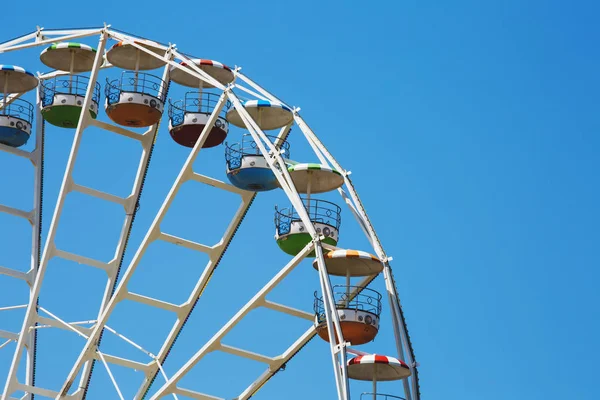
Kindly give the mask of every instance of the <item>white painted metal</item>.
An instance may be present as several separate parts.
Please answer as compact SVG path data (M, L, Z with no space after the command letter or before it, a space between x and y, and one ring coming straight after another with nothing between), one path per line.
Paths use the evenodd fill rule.
M284 353L277 357L274 357L278 360L278 364L268 369L243 391L236 399L243 400L247 400L252 396L271 378L278 372L280 367L284 365L316 335L316 330L314 325L313 325L288 348ZM358 287L366 287L374 278L373 275L362 280L357 287L352 290L349 295L349 298L354 298L359 292Z
M38 299L42 282L47 264L52 255L54 248L53 243L56 230L57 221L62 211L65 196L68 192L68 185L72 182L71 175L75 158L86 119L93 92L93 88L96 81L98 68L101 63L106 38L106 34L103 34L100 41L99 48L94 63L94 69L91 74L82 110L83 115L80 119L76 132L71 152L59 196L53 219L50 226L48 237L31 292L30 300L22 328L19 337L7 380L6 381L2 399L5 399L18 389L17 372L20 362L20 356L25 347L28 342L27 337L27 333L36 323ZM38 121L42 120L38 112ZM27 45L20 45L18 47L29 46ZM36 45L34 42L30 47Z
M287 106L288 108L293 109L292 107L276 97L272 94L267 91L252 80L248 77L238 72L236 75L241 80L247 84L252 88L262 95L264 98L273 102L280 103ZM248 93L253 93L246 89L241 86L241 85L237 84L235 85Z
M339 192L374 247L374 251L384 262L384 273L399 355L405 356L413 374L410 383L405 379L405 394L408 399L419 400L417 383L415 376L416 367L402 316L397 292L387 257L348 176L300 116L299 109L291 107L239 72L239 66L234 69L235 77L250 87L235 82L225 87L193 63L173 45L158 45L167 52L164 56L153 53L141 45L148 40L110 29L106 26L98 29L60 30L43 30L0 44L0 53L102 34L83 109L87 111L91 98L91 91L100 69L112 66L100 63L107 38L123 41L164 61L166 65L163 78L166 82L169 67L177 68L224 91L199 139L190 154L115 291L111 297L131 220L126 218L114 259L106 263L56 249L53 240L66 194L74 190L124 206L128 214L133 214L152 142L158 125L141 135L82 115L75 136L38 274L14 272L0 266L0 273L33 282L32 294L22 331L34 331L45 326L71 330L88 339L60 391L56 392L16 382L18 355L26 342L22 335L0 331L0 338L19 341L2 400L10 399L9 395L19 390L55 398L80 398L85 392L94 361L99 360L104 364L121 399L122 395L107 363L115 364L144 371L145 379L135 398L144 397L159 372L167 381L152 399L168 394L211 400L219 398L177 387L177 383L206 353L217 350L265 363L268 369L239 396L239 400L251 397L317 333L313 325L282 354L272 358L220 343L220 339L253 308L264 307L312 322L314 314L266 300L266 296L313 248L316 254L319 277L329 332L336 331L337 336L330 346L339 400L350 398L346 365L347 344L344 340L330 281L325 268L322 250L334 248L321 242L286 168L277 168L285 163L278 148L274 146L243 107L232 89L236 88L256 97L284 104L293 110L294 119L321 163L339 170L343 175L350 197L340 187ZM172 346L215 270L256 195L192 170L192 165L227 99L232 102L286 195L314 240L260 291L197 353L169 380L162 366ZM90 125L139 141L144 151L132 194L125 199L75 184L71 177L82 131ZM35 304L48 260L53 255L105 270L109 278L97 320L72 323L63 322L56 316L49 318L38 316ZM191 180L240 195L241 203L221 240L213 245L197 243L162 232L159 227L182 184ZM151 242L157 240L169 242L209 255L209 261L186 302L174 304L128 291L127 285ZM158 354L154 355L106 325L117 304L125 299L172 312L178 317ZM145 364L102 353L96 347L105 329L149 355L151 362ZM0 206L0 212L7 212L32 220L39 216L31 213ZM73 396L66 395L77 375L84 369L79 387ZM0 150L31 159L31 155L21 150L0 146ZM280 130L279 138L286 139L292 124ZM373 276L364 279L359 285L364 287L374 280ZM63 72L52 72L43 78L59 75ZM78 326L85 323L94 324L89 328ZM174 59L187 62L185 67Z
M171 392L179 394L191 391L176 386L178 380L182 379L185 374L207 354L212 351L224 351L219 341L241 321L245 315L255 308L262 307L271 309L304 319L313 319L314 315L272 302L266 299L267 294L293 270L294 259L283 269L266 285L226 324L220 330L201 350L196 353L180 371L156 393L151 399L159 398L163 389L165 394ZM268 364L267 369L235 399L246 400L257 393L267 381L271 378L316 335L315 325L311 324L310 328L297 339L289 348L279 355L263 361ZM359 292L358 288L367 286L375 277L371 276L363 279L350 293L350 298L354 298ZM205 349L210 343L214 343L215 348L211 350ZM244 356L242 351L238 356ZM209 396L213 399L218 397Z
M240 113L241 117L265 158L277 177L283 189L294 205L300 203L300 207L296 207L307 228L314 239L315 250L322 266L319 270L324 298L327 303L326 311L329 329L333 332L333 324L337 325L338 341L341 345L331 344L332 357L336 382L340 399L348 399L348 382L345 370L345 343L341 337L341 330L337 313L333 312L335 308L329 278L325 272L322 249L320 245L320 238L317 234L307 214L285 168L280 171L276 168L276 164L285 165L278 150L274 147L243 108L236 96L232 93L227 94ZM279 281L276 277L260 292L210 341L151 398L157 398L168 393L173 393L179 379L184 375L207 353L216 349L224 350L215 344L248 312L257 306L259 301L267 307L305 318L307 313L303 313L274 303L264 303L264 297ZM250 355L238 349L234 354L257 360L262 359L254 355ZM296 265L298 255L283 271L288 267ZM267 360L263 358L262 360L270 364L274 359ZM266 151L265 144L269 147L270 151ZM303 253L310 252L306 249Z
M120 400L124 400L124 398L116 381L112 372L109 367L107 362L104 356L99 352L97 352L108 373L112 383L117 392L118 396L119 396Z
M416 363L412 356L412 350L408 335L400 307L399 295L393 278L390 264L391 258L387 256L379 239L367 215L363 205L358 196L358 194L349 177L350 174L338 163L298 113L296 110L294 113L294 119L309 142L311 142L344 177L345 184L349 191L353 204L349 200L341 188L338 190L342 196L350 206L370 241L377 256L383 261L384 269L384 274L389 303L392 313L393 325L399 357L407 362L411 371L411 377L407 379L403 380L405 395L407 400L419 400L419 391L416 373Z
M264 156L269 162L271 168L275 173L282 187L302 217L314 238L318 238L315 231L286 170L278 171L274 164L286 165L280 155L256 124L245 111L234 94L230 92L226 92L232 102L241 110L240 114ZM348 382L345 367L345 344L342 337L337 337L341 347L332 342L331 348L340 399L348 399ZM325 301L327 305L326 310L329 328L333 330L333 324L337 326L336 332L341 336L341 330L338 317L335 308L329 278L325 272L325 268L319 268L320 278ZM156 237L166 240L200 251L209 252L208 246L193 243L161 233L155 233ZM316 247L317 257L324 267L323 255L319 240L317 240ZM69 379L77 374L78 367L76 364L69 377L65 386L61 392L66 394L69 384ZM80 361L87 351L87 347L95 338L91 337L80 355ZM136 255L137 259L145 250L146 239ZM121 291L117 288L114 304L120 300L118 295ZM125 287L128 273L126 273L121 287ZM164 205L156 219L167 210ZM137 398L146 393L145 389L139 391ZM205 179L191 172L196 180ZM110 306L107 310L107 318L111 311ZM169 203L169 197L174 193L170 193L165 203ZM133 273L135 267L127 272ZM265 144L269 147L270 152L265 148ZM179 181L175 183L174 188L178 186ZM192 150L192 156L197 152ZM100 320L100 326L104 322ZM134 258L132 265L136 262ZM197 142L196 147L200 146ZM151 237L150 233L147 238ZM200 283L204 280L201 278Z
M44 124L41 113L41 108L42 100L39 86L36 92L36 111L35 115L36 133L36 143L34 151L36 155L37 160L34 161L35 170L34 213L34 218L32 236L32 250L34 250L31 255L31 266L30 275L33 279L37 276L41 255L42 205L42 199L44 156ZM26 382L27 385L34 385L35 381L35 361L37 345L37 331L33 331L25 333L29 336L27 349ZM29 301L30 305L34 298L33 285L29 284L30 295ZM33 396L26 394L25 399L28 400Z
M13 46L21 43L27 41L34 39L40 34L40 29L38 28L37 30L33 32L23 36L4 42L0 44L0 49Z
M21 97L21 96L26 93L15 93L11 94L8 94L6 97L6 101L4 101L0 102L0 110L1 110L6 106L4 105L9 105L17 99Z
M195 399L202 400L226 400L218 397L211 396L197 392L185 389L178 388L172 393L175 394L180 394L180 395Z
M27 152L27 151L16 148L11 147L3 144L0 144L0 151L15 155L15 156L22 157L28 159L32 162L34 162L33 156L35 152Z
M241 205L222 238L219 242L219 246L213 246L213 251L209 254L211 258L207 264L204 271L189 297L187 304L189 308L182 313L174 325L168 337L161 348L158 355L158 360L163 363L169 351L174 344L176 338L182 329L196 302L202 294L210 278L218 265L219 261L232 240L234 234L241 224L243 219L257 194L242 190L231 185L224 183L212 178L193 172L190 175L190 179L218 188L241 195L243 200ZM156 375L156 371L154 374L146 377L137 394L135 399L141 399L148 391ZM281 143L287 138L290 126L281 129L277 139L284 139L277 143ZM211 116L210 123L214 125L219 113L215 110ZM206 132L210 132L210 128L205 128ZM202 135L199 139L204 142ZM216 116L213 121L213 116Z
M82 114L76 130L74 139L50 229L40 264L39 272L36 277L32 290L32 295L21 332L29 332L34 325L40 320L36 309L40 290L49 260L53 257L61 257L105 270L108 277L104 297L101 303L100 312L110 297L114 288L118 272L129 235L142 185L148 165L155 137L159 124L149 128L143 135L135 135L131 132L117 127L109 130L127 137L132 137L142 145L142 154L131 194L125 199L76 184L73 179L73 170L83 131L92 124L88 113L83 111L88 109L93 95L93 90L103 58L108 33L104 31L101 36L82 109ZM108 264L57 249L54 243L54 239L66 196L73 191L77 191L107 201L114 202L123 206L125 216L122 231L115 252L114 257ZM2 399L15 391L18 386L16 374L19 365L21 352L27 342L20 335ZM84 393L93 365L93 360L86 365L81 377L80 394ZM168 70L166 67L162 80L166 81L168 77ZM104 128L109 124L93 124ZM40 115L37 121L43 121Z
M125 210L125 219L113 260L109 263L113 269L108 275L108 280L106 286L105 291L98 314L98 319L111 298L117 283L117 278L129 237L141 192L142 187L148 167L156 135L160 126L160 121L147 129L141 138L132 136L133 132L129 132L125 129L112 129L117 127L110 124L93 124L97 126L109 127L109 131L140 141L142 146L143 151L132 190L130 196L122 203L113 196L102 196L105 194L97 191L88 192L99 198L116 201L123 205ZM79 388L85 393L92 370L94 361L86 363L80 382ZM162 82L166 82L161 91L168 91L169 85L169 70L167 66L163 69ZM165 58L171 59L171 49L166 50ZM90 81L89 86L94 85ZM93 120L88 117L88 121ZM164 94L161 92L160 97Z
M139 38L134 38L115 31L110 31L110 36L131 45L136 48L154 57L161 59L169 65L186 72L197 78L207 82L219 89L224 90L225 86L220 83L194 64L187 56L180 54L173 46L172 51L173 56L176 58L187 62L186 67L174 61L170 58L160 57L155 53L137 43L144 42L144 40ZM151 42L154 47L157 43Z
M35 138L36 142L34 150L30 153L7 146L1 145L0 149L15 156L25 157L30 160L34 168L34 191L33 206L30 211L24 211L1 205L0 206L0 212L2 212L27 219L32 227L32 240L30 266L28 272L25 273L4 267L0 267L0 274L8 276L24 281L23 289L28 288L30 302L34 299L32 288L32 284L39 266L41 223L41 208L43 173L43 150L44 138L43 123L39 106L41 102L40 94L38 87L37 94L36 121L37 133ZM24 334L24 343L26 343L27 360L25 377L27 386L34 384L35 372L34 365L35 361L36 343L36 331L29 331ZM18 343L19 334L15 333L10 335L10 337L2 336ZM23 399L28 400L32 397L28 394ZM18 306L20 309L24 306Z
M200 278L189 297L187 302L178 306L171 305L156 299L145 298L137 298L144 304L174 311L177 315L177 319L156 358L157 364L146 375L143 383L138 391L136 398L140 398L146 393L158 372L158 366L163 363L199 297L202 293L225 251L232 239L255 196L254 193L245 191L210 177L199 174L192 170L192 166L200 150L225 103L225 95L223 95L211 116L208 123L189 156L173 186L142 243L136 253L129 267L125 272L112 300L106 309L105 315L100 317L95 331L99 331L108 318L118 302L131 296L127 289L127 283L131 278L138 264L150 243L155 240L162 240L208 254L210 258ZM189 180L199 182L220 189L240 195L242 199L242 203L221 240L215 245L211 246L197 243L165 233L160 231L160 224L182 184ZM76 376L79 369L79 364L83 362L96 336L92 334L61 390L65 394L69 389L71 379ZM289 126L280 131L279 138L284 140L289 131Z
M175 391L177 382L188 372L205 356L211 352L220 350L258 361L267 363L270 367L275 360L264 356L257 356L246 351L237 349L234 351L230 346L224 346L221 342L228 332L232 330L248 313L263 304L267 295L288 275L292 272L297 265L313 250L316 242L312 241L301 251L281 270L245 305L183 366L173 375L171 379L160 388L151 398L151 400L158 399Z
M345 348L346 344L342 336L342 331L340 325L339 315L335 311L335 302L330 281L326 271L321 242L322 236L317 234L304 205L292 181L287 168L278 169L277 165L286 165L278 150L273 145L251 117L234 94L230 92L229 97L236 108L246 127L254 139L259 149L269 164L281 187L291 202L312 238L316 240L315 251L319 267L319 273L327 324L329 332L334 332L334 325L337 336L337 344L334 340L330 340L330 347L339 400L345 400L349 398L349 385L347 377L346 356ZM266 150L264 143L268 146L270 151Z
M89 352L93 347L103 328L118 302L127 297L128 292L127 285L140 262L143 255L152 241L161 239L179 244L186 244L186 247L207 253L210 259L198 283L190 300L183 305L177 314L178 319L172 331L159 354L159 361L162 363L166 354L194 304L194 300L204 288L217 263L225 249L224 245L228 243L254 197L253 193L242 193L242 203L223 239L214 246L195 245L191 242L176 238L160 231L160 225L182 184L191 179L199 179L192 169L193 164L202 146L225 104L225 93L220 98L208 122L180 172L146 235L123 276L113 296L100 316L94 329L60 391L63 395L67 393L79 371L89 357ZM146 380L150 382L156 374L146 375ZM145 304L151 305L152 301L146 301Z
M104 28L98 28L100 29L82 31L82 33L68 34L48 39L37 40L37 41L30 43L20 44L12 46L0 46L0 54L18 50L21 50L39 46L44 45L52 44L56 42L65 42L83 38L93 36L100 34L104 32Z

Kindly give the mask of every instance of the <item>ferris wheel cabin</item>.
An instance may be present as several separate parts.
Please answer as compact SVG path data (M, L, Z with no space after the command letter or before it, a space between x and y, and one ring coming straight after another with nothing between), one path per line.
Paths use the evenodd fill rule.
M106 54L107 60L114 66L124 69L120 78L112 81L108 80L105 88L106 104L106 113L111 120L120 125L131 127L146 127L158 123L162 116L167 92L167 85L161 78L151 74L138 72L142 70L153 70L165 65L165 61L144 52L132 45L121 42L113 46ZM148 43L136 43L158 55L162 55L163 50L158 47Z
M346 286L334 286L334 297L343 337L354 345L364 344L373 340L378 333L381 308L381 295L376 291L362 287L350 286L350 277L358 277L376 275L384 269L380 260L374 255L362 251L339 249L329 252L324 255L325 267L329 275L346 277ZM329 341L330 339L325 317L322 299L315 294L314 310L315 314L315 323L318 335L324 340ZM361 289L357 296L352 296L353 289ZM318 263L316 259L313 263L314 268L318 270Z
M286 253L294 256L298 254L312 239L311 235L307 232L306 227L296 210L292 207L280 209L276 207L275 218L276 233L275 238L279 247ZM322 234L325 238L321 241L332 246L337 246L339 236L339 230L341 222L341 208L333 203L327 201L302 197L302 200L308 212L311 221L318 234ZM310 257L315 257L314 251L307 256Z
M186 147L194 147L206 125L219 99L219 95L212 93L195 91L186 93L185 98L174 102L169 101L169 132L174 141L179 144ZM202 146L204 148L210 148L220 145L225 139L229 131L229 127L226 117L226 113L231 103L227 102L226 106L221 111Z
M0 143L6 145L13 147L19 147L27 143L32 131L34 107L31 103L19 98L14 99L9 97L10 94L22 94L30 91L37 87L39 83L38 78L32 73L21 67L10 65L0 65L0 90L2 90L2 95L0 98Z
M279 187L274 174L254 141L248 133L242 137L242 142L228 145L226 149L227 177L233 185L242 189L252 191L268 191ZM243 107L262 130L270 130L283 128L293 121L292 110L283 104L262 100L251 100L243 103ZM230 123L245 130L247 127L238 111L234 107L227 112L227 118ZM289 158L289 143L276 137L267 135L276 147L283 150L284 157ZM276 211L276 225L282 222L285 226L287 218ZM289 251L295 252L296 247L292 246ZM296 224L292 227L288 227L292 230L296 229ZM287 209L283 212L291 212L292 209ZM297 250L299 251L305 246L303 245Z
M193 147L199 138L207 123L209 118L218 102L219 96L214 93L204 92L203 89L214 88L212 84L196 77L176 67L172 67L170 72L172 81L184 86L195 88L198 90L186 93L185 98L174 102L169 101L169 131L174 141L179 144L188 147ZM225 65L216 61L203 59L193 59L192 64L225 86L234 81L234 75L231 69ZM229 125L226 114L230 107L230 101L222 110L202 146L204 148L210 148L220 145L225 139L229 131ZM182 67L190 67L186 62L181 62Z
M229 181L235 186L244 190L253 191L267 191L275 189L279 187L276 177L250 134L244 134L241 142L233 143L230 145L226 143L226 171ZM271 136L267 135L276 148L281 149L288 158L290 145L287 141Z
M341 187L344 183L343 178L339 172L321 164L305 163L289 165L288 171L298 192L307 196L302 199L316 231L324 236L323 242L335 246L339 238L339 229L341 221L341 211L340 207L330 202L311 198L311 194L328 192ZM307 232L304 223L293 208L288 208L280 210L276 208L275 222L276 226L276 239L279 246L286 253L296 255L312 240L311 235ZM314 257L314 252L308 255Z
M41 53L40 60L47 66L56 70L69 72L68 76L58 76L43 82L41 86L42 108L42 116L50 124L64 128L76 128L79 121L86 92L89 82L89 78L83 75L72 75L75 73L88 72L92 70L97 50L84 44L66 42L51 45ZM96 82L88 112L92 118L97 118L100 96L100 85Z
M358 287L346 285L336 285L332 287L337 310L340 321L340 326L344 339L354 345L359 345L367 343L373 340L376 336L379 330L379 324L382 305L381 304L381 294L373 290L366 288L360 288L361 292L352 298L350 292L354 289L359 289ZM316 291L315 293L314 310L316 315L315 322L317 333L323 340L330 341L330 335L327 326L323 298L318 296Z

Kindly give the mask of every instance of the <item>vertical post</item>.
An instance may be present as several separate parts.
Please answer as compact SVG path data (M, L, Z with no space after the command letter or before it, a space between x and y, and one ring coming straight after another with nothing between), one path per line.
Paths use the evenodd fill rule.
M396 345L399 356L407 362L412 375L414 372L414 364L408 342L408 338L406 332L406 328L401 317L398 301L399 297L398 297L391 273L391 270L387 261L384 264L384 275L389 304L390 305L393 322L394 335L396 340ZM403 384L407 400L411 400L412 398L411 389L408 378L403 380ZM416 380L415 380L413 375L412 383L415 396L417 396ZM403 348L403 347L403 343L406 347L406 355ZM404 357L408 355L408 359Z
M74 50L70 50L70 61L69 80L69 94L72 94L73 88L72 89L73 80L74 64L75 52Z
M345 344L342 337L341 341L337 338L342 336L341 325L339 322L339 317L335 303L335 298L331 295L332 289L328 286L329 278L325 269L325 263L320 261L323 257L322 252L322 248L315 246L315 250L318 260L318 270L322 294L323 292L323 304L326 317L326 323L329 335L329 341L333 364L335 371L336 384L338 391L338 396L342 399L349 399L348 391L348 384L345 373L346 369ZM314 243L320 245L319 241ZM339 363L341 368L337 369ZM336 348L339 343L339 350ZM339 324L334 324L335 320ZM331 305L333 302L333 308Z
M70 181L76 158L81 141L82 134L88 123L89 113L88 111L94 91L95 85L100 67L102 63L105 45L107 38L107 32L103 31L100 39L97 53L94 62L81 113L60 190L57 202L40 262L38 272L35 277L30 299L9 372L2 400L7 400L12 392L14 391L13 387L17 381L17 374L21 353L25 345L27 333L37 318L37 303L42 283L48 263L54 252L54 239L56 234L58 222L63 208L66 196L70 189L71 182Z
M141 193L141 185L138 185L138 179L144 179L145 173L139 169L146 169L151 156L157 132L160 125L160 120L144 134L148 135L147 140L142 142L142 154L137 175L137 179L133 191L130 195L138 199ZM136 205L133 203L133 210L129 212L124 222L120 239L115 251L114 259L115 265L120 267L129 236L126 232L129 232L132 226ZM118 277L117 271L109 275L105 290L98 314L99 318L110 299L114 291ZM94 365L97 359L93 358L84 365L82 374L80 380L80 387L87 391L88 383ZM161 100L165 97L169 86L169 65L167 64L164 69L158 95ZM100 345L103 332L101 332L97 342L96 347ZM166 57L171 57L171 48L166 52Z
M334 340L330 340L331 349L339 396L340 400L347 400L349 396L346 361L346 344L343 338L340 322L332 292L331 284L326 270L320 238L315 229L304 205L285 166L286 165L279 152L270 142L259 126L248 113L234 93L228 93L230 98L247 128L269 165L287 196L298 213L308 232L315 242L315 251L321 280L327 323L331 339L337 334L338 346ZM276 168L276 163L282 166L281 171ZM263 141L268 145L270 152L266 150ZM331 325L335 326L333 330Z
M312 171L309 170L307 171L308 175L307 189L306 204L306 208L309 215L310 217L310 203L311 197L310 199L311 193L312 175ZM315 210L315 217L316 215L316 208Z
M39 85L36 92L36 143L32 160L35 169L34 182L34 196L33 207L34 211L32 233L31 272L32 270L34 278L37 274L40 260L42 215L41 211L42 203L43 172L44 138L44 121L41 113L42 105L42 95ZM30 337L28 341L26 373L26 384L33 386L35 383L35 363L37 339L37 330L33 330L28 333ZM27 393L24 399L29 400L33 398L33 394ZM30 303L32 300L32 289L30 286Z
M337 347L331 350L338 353L338 361L341 373L340 378L343 398L350 399L349 390L349 383L347 373L347 359L346 342L343 336L341 325L333 291L329 277L327 273L323 253L323 249L319 240L315 246L318 265L323 287L322 287L324 298L328 298L328 306L331 310L329 318L335 328L337 335ZM334 346L336 336L328 325L330 341L332 346Z
M135 70L134 87L134 91L138 91L139 68L140 58L140 50L138 49L136 49L136 57ZM121 90L123 89L121 85Z
M109 299L99 316L94 327L88 336L88 340L80 353L59 393L59 396L65 396L71 387L79 371L88 360L92 349L94 349L104 327L117 303L122 300L122 296L127 293L127 286L143 255L150 243L156 239L156 235L160 232L160 224L180 188L181 184L187 180L192 169L192 166L218 116L225 104L226 98L225 92L221 96L199 138L190 153L159 210L156 215L142 242L135 253L127 269L123 275L114 293Z
M203 81L201 80L199 80L199 84L198 103L198 111L196 112L202 112L202 103L203 85ZM185 112L185 104L184 105L184 114ZM210 106L210 103L207 105ZM183 101L185 102L185 100Z
M418 400L418 393L417 382L414 378L415 363L412 357L411 348L406 329L400 310L398 293L391 275L391 268L389 264L388 258L360 200L357 192L347 174L341 166L328 151L327 149L297 112L294 112L294 118L303 133L309 142L314 144L317 148L329 161L338 170L343 174L345 183L348 189L350 196L356 207L357 215L361 220L367 237L370 240L377 255L382 260L384 267L384 276L392 313L394 320L394 330L399 356L403 358L403 345L406 349L406 361L410 368L413 379L411 380L412 386L412 391ZM403 381L407 400L412 400L410 387L407 379ZM341 188L337 190L345 197Z
M8 84L8 80L6 77L7 73L5 72L2 73L5 75L5 79L3 90L3 112L5 116L6 114L7 96Z
M183 326L184 315L174 325L169 335L173 335L164 342L159 352L156 356L157 364L160 368L161 363L164 363L170 350ZM198 299L201 295L217 265L210 262L206 267L188 300ZM148 393L150 386L154 380L158 373L158 369L146 376L134 399L144 399ZM291 127L291 123L280 130L276 140L277 147L282 146L288 135ZM257 193L253 193L246 204L241 206L237 215L245 215ZM238 229L242 221L235 215L228 229L231 229L231 232ZM225 245L234 237L226 234L229 238L224 241ZM215 107L220 105L218 100ZM221 111L215 114L217 117Z
M377 365L378 364L374 363L374 367L373 382L372 380L373 386L373 400L376 400L377 398Z
M351 281L350 276L350 269L348 268L346 272L346 307L348 307L350 302L350 285Z

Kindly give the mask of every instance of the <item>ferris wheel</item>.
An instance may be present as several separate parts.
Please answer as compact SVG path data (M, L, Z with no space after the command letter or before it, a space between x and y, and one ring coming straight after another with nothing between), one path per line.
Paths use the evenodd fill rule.
M346 169L339 164L300 115L300 109L284 102L242 73L240 68L188 55L174 46L125 33L107 25L96 28L57 30L41 29L0 44L0 103L0 165L10 169L15 160L28 160L33 168L33 199L21 207L0 204L0 215L11 215L10 223L0 222L1 238L14 237L12 220L26 221L31 229L28 244L29 265L7 266L1 258L10 245L0 239L0 285L0 357L5 378L1 400L43 398L85 399L99 369L106 373L114 389L110 398L126 399L115 367L142 372L143 380L136 388L134 399L185 398L220 400L219 393L203 393L203 381L190 388L185 376L208 355L218 351L264 364L262 371L235 399L250 399L315 337L328 343L334 385L340 400L358 398L420 400L418 369L389 261ZM257 196L268 192L279 193L291 205L274 209L275 243L288 261L211 336L197 344L178 369L168 372L164 365L213 276L229 271L217 269ZM160 241L206 256L207 261L182 303L172 302L133 290L131 282L144 270L142 260L156 255L148 247ZM187 183L203 185L238 198L237 210L224 226L203 226L197 229L225 232L214 242L202 242L172 234L163 222ZM120 229L111 240L115 255L107 262L66 249L56 233L70 211L82 205L69 199L78 194L118 208ZM76 172L84 135L93 130L142 150L138 161L122 172L134 178L125 195L117 195L80 182ZM170 139L190 151L148 228L142 228L140 245L128 249L148 173L152 175L151 156L162 152L155 140L165 118ZM304 321L307 329L275 357L226 344L228 334L254 310L261 308ZM44 167L47 129L68 130L74 134L53 207L42 209L44 190L49 191ZM143 333L136 337L125 335L111 323L118 312L121 325L135 317L124 301L168 313L176 322L154 322L166 332L156 349L143 347ZM309 265L319 290L314 293L313 309L307 311L274 301L269 296L300 265ZM53 343L39 339L45 335L77 337L70 343L77 355L67 374L50 383L37 380L38 358ZM102 288L100 297L88 302L84 319L72 321L52 307L54 295L73 305L86 302L54 263L69 262L98 272L78 284L86 294L88 285ZM360 346L371 343L385 324L393 329L396 354L377 354L360 350ZM359 249L343 240L342 204L372 247ZM197 172L199 153L219 152L223 177ZM108 337L141 354L144 361L104 350ZM372 393L351 393L352 381L372 381ZM294 161L291 156L301 140L312 151L310 156ZM398 381L395 393L378 393L377 382ZM378 293L371 285L378 276L383 276L384 289ZM160 283L167 286L169 270L161 271ZM71 237L84 240L85 234L72 228ZM382 308L388 307L390 320L382 319ZM289 135L293 126L300 132L294 136ZM18 318L2 317L17 312ZM202 205L203 197L193 200Z

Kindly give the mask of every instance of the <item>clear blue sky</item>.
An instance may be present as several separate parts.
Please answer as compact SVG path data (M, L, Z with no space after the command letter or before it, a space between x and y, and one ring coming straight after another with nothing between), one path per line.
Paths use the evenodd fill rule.
M423 399L597 399L595 372L599 350L598 306L600 195L598 184L600 139L597 95L600 91L597 16L600 9L593 1L415 2L171 2L147 1L141 6L133 2L57 2L43 6L13 2L4 5L0 41L32 31L37 24L48 28L98 26L105 21L120 29L176 45L185 52L243 67L244 72L291 104L302 107L302 114L352 176L388 253L394 257L393 265L420 368ZM273 241L273 204L286 204L281 193L261 194L165 367L171 374L287 260ZM120 210L76 194L70 198L59 231L60 247L109 261L120 229ZM83 183L118 194L126 194L140 150L125 140L97 133L86 136L76 174ZM327 344L316 338L287 368L256 395L256 399L333 397L335 393ZM101 274L58 261L52 261L41 304L70 320L89 318L102 291ZM156 245L142 264L144 270L131 289L172 301L184 301L202 266L191 253ZM183 191L164 227L170 232L194 239L217 239L236 205L191 185ZM164 119L126 262L138 245L188 152L170 140ZM235 358L213 355L184 381L187 387L231 399L263 369ZM259 312L225 342L275 354L307 326ZM41 340L39 383L56 390L82 340L47 330ZM153 314L145 307L123 305L111 324L153 350L168 330L143 320L170 321L169 315ZM53 128L48 130L45 232L48 226L73 133ZM0 214L0 265L25 268L29 235L27 226ZM29 207L31 169L0 153L0 166L4 171L0 203ZM305 262L275 299L310 311L318 281L309 263ZM197 166L225 180L223 147L201 153ZM340 246L367 248L348 212L344 210ZM392 329L387 318L376 341L360 349L394 354ZM97 380L90 390L90 399L111 399L114 392L101 365L96 365ZM22 300L24 289L0 276L0 306ZM40 69L35 53L0 55L0 63ZM139 375L115 368L126 394L132 395ZM107 337L107 352L142 357ZM292 158L303 161L298 128L292 138ZM12 349L0 349L0 373L4 376ZM399 384L386 384L381 391L399 394ZM354 399L370 385L352 385ZM18 328L16 312L10 326ZM380 278L374 288L384 290ZM5 324L9 314L0 314Z

